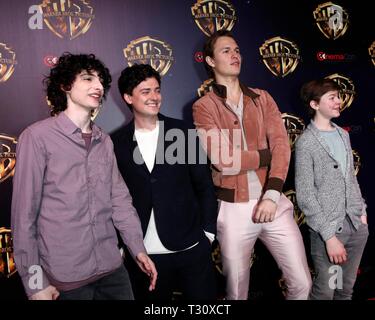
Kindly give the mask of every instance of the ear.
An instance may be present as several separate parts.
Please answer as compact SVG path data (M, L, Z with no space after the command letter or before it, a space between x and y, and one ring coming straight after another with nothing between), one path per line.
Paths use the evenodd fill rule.
M71 91L71 87L70 89L69 86L60 85L60 89L64 92L67 93Z
M311 101L310 101L309 105L311 105L309 106L315 110L318 110L319 108L319 107L318 103L314 100L313 100Z
M205 58L206 63L211 67L215 67L215 64L213 59L211 58L213 57L207 56Z
M128 104L132 104L132 96L128 94L125 93L123 96L123 98L126 102Z

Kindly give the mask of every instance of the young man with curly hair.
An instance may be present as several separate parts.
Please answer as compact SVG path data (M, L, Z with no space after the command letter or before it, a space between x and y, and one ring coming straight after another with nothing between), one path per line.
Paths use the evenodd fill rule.
M15 261L29 299L82 299L86 300L105 299L133 299L130 281L117 245L116 228L138 265L150 277L149 290L154 290L157 274L153 263L146 254L139 218L132 204L132 198L118 170L111 138L90 120L92 113L99 108L110 87L111 77L108 69L93 55L64 53L45 80L47 96L52 106L51 111L52 117L33 124L23 131L17 145L17 161L15 175L13 180L12 223Z

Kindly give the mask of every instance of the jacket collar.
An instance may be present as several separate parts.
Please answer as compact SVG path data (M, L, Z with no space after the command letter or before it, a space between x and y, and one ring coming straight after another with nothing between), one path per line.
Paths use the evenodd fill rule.
M226 86L218 84L219 83L214 82L212 85L213 89L213 92L218 96L223 99L226 99L227 97L227 90ZM240 87L244 95L249 97L252 99L259 97L259 95L240 82Z
M310 123L307 127L308 131L309 129L321 145L330 156L331 158L335 159L335 158L328 145L318 129L312 120L311 121ZM332 121L331 124L338 132L341 137L345 147L347 154L347 167L348 169L349 160L348 156L351 156L350 147L348 145L343 133L343 129L334 123Z

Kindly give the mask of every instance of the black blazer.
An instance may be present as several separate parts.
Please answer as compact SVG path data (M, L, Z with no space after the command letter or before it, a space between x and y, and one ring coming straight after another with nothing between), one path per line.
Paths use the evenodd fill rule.
M182 156L183 163L170 164L166 161L165 154L178 149L175 136L173 141L166 141L165 136L170 129L180 129L179 133L183 132L185 140L184 147L188 150L188 127L183 121L159 115L160 127L157 149L155 158L164 160L155 162L153 169L150 173L139 151L137 142L134 136L134 120L111 135L119 169L128 187L133 199L133 204L139 215L144 235L145 235L151 214L151 209L154 209L156 227L161 241L166 248L173 251L182 250L201 240L204 236L203 230L216 234L217 202L209 166L205 164L189 164L187 150ZM195 143L195 159L197 162L199 143L197 137Z

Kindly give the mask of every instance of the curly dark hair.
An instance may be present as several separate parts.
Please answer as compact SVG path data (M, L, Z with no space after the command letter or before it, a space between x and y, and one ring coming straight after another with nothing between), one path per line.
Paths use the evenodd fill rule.
M308 82L303 85L300 92L300 96L303 103L307 109L307 112L310 118L314 118L315 114L316 114L316 110L311 107L310 104L311 101L315 101L318 103L324 94L330 91L336 91L340 92L342 87L333 80L328 78L323 78L321 79L313 80Z
M103 98L105 98L110 86L112 79L109 70L101 61L96 58L94 54L73 54L66 51L59 59L57 64L50 70L50 75L45 77L44 84L46 88L47 98L51 106L51 116L54 116L67 108L67 99L65 90L69 91L76 78L77 75L84 71L93 72L91 71L96 71L101 80L104 90Z
M203 59L205 70L206 68L207 73L210 78L214 78L214 73L211 66L208 65L206 61L206 56L214 58L214 47L217 41L220 37L229 37L235 40L234 36L233 35L230 31L223 29L222 29L213 33L206 41L203 48L203 55L204 61Z
M120 76L118 80L118 86L122 99L125 94L132 95L133 89L139 85L142 82L149 78L155 78L158 82L160 87L161 83L161 77L159 73L154 68L147 64L135 64L126 68L122 71ZM132 106L127 103L128 107L132 110Z

